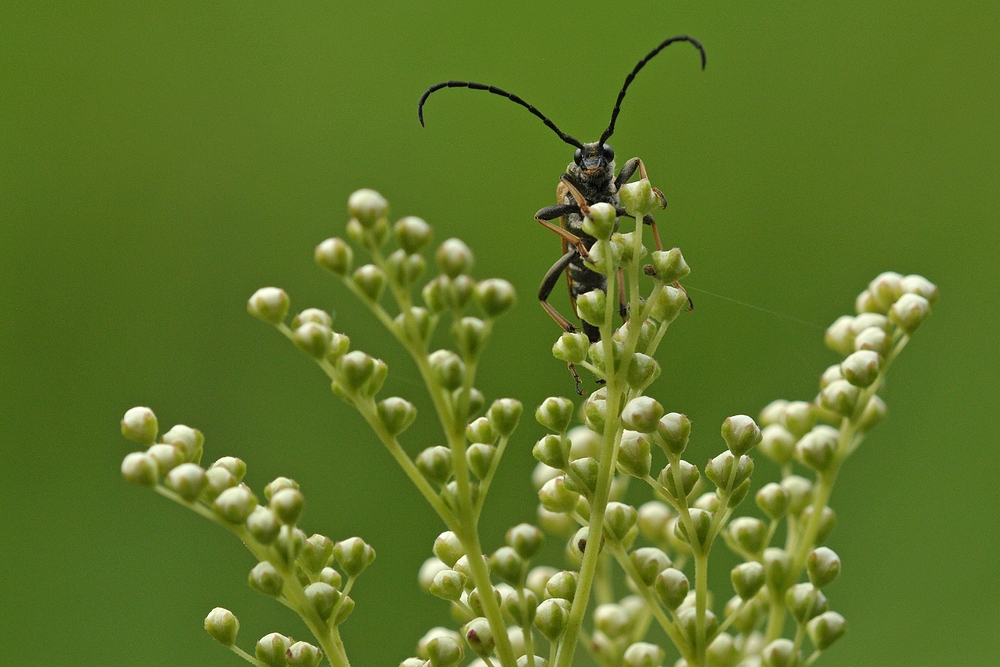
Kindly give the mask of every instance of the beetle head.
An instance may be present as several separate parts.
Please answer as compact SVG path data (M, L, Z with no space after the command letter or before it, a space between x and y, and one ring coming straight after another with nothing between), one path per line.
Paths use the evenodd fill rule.
M613 174L614 168L614 151L610 145L602 142L594 142L585 144L576 150L574 156L574 163L581 175L589 180L602 180L602 176Z

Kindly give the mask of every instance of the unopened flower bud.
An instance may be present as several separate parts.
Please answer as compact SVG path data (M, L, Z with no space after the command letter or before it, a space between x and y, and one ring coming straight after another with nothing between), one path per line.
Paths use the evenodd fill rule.
M854 413L860 394L860 388L847 380L838 380L831 383L820 392L819 401L824 408L842 416L849 417Z
M299 558L301 563L306 570L313 574L318 574L331 563L333 556L333 543L327 536L319 534L314 534L308 538L301 553Z
M684 291L667 284L654 296L651 312L651 317L656 320L662 322L672 322L687 305L688 301L688 297Z
M261 638L256 644L255 653L257 659L270 667L286 667L287 663L286 653L292 642L289 638L279 633L271 633Z
M546 532L552 535L562 538L568 538L575 530L577 524L572 517L564 513L551 512L541 505L537 506L537 517L539 526Z
M640 396L629 401L622 413L622 420L625 428L642 433L650 433L658 429L660 419L664 416L664 409L657 401L647 396Z
M535 627L551 642L557 640L562 634L565 629L569 614L569 605L566 599L554 597L543 601L538 606L534 620Z
M316 359L324 359L329 348L332 337L332 331L326 326L313 322L307 322L294 330L292 339L297 347Z
M780 466L786 465L793 458L796 440L795 436L780 424L773 423L762 429L762 439L760 445L760 451Z
M417 580L421 589L430 593L430 588L439 573L450 570L449 566L436 557L432 557L424 561L419 570ZM464 578L466 573L462 573Z
M491 631L487 619L483 617L478 617L469 622L463 627L463 631L466 642L475 653L481 657L489 657L491 654L495 645L494 639Z
M822 390L832 382L838 380L844 379L840 369L839 363L828 367L821 376L820 381L820 389Z
M536 527L530 524L525 523L521 523L509 529L506 534L506 543L515 550L521 558L526 560L535 556L541 548L544 540L544 534Z
M580 494L567 488L565 476L559 476L546 483L538 492L539 498L541 503L544 508L552 512L569 512L575 509Z
M281 323L287 314L290 303L288 295L282 289L274 287L266 287L257 290L248 301L247 308L249 313L261 320L274 325Z
M356 269L352 276L352 281L354 285L369 301L374 302L378 301L385 287L385 274L380 268L372 264L367 264Z
M217 514L227 521L234 524L241 524L245 522L257 505L257 499L247 487L241 485L227 489L216 498L213 506Z
M516 302L516 293L514 288L508 281L500 279L487 279L476 284L473 293L474 298L488 318L496 318L514 306Z
M906 334L912 334L930 314L930 305L927 299L917 294L908 293L901 296L892 306L889 312L889 316Z
M450 279L443 275L439 275L425 285L421 292L422 297L430 312L437 314L442 312L448 308L445 293L450 283Z
M379 220L385 217L389 209L387 200L377 191L370 189L359 189L351 194L348 200L348 211L351 216L357 219L362 226L367 229L372 227Z
M460 557L465 555L465 549L461 542L455 533L451 531L445 531L436 538L433 549L434 554L450 567L453 567Z
M855 336L854 344L855 350L871 350L883 356L887 355L892 347L892 341L888 334L880 328L876 327L868 327Z
M640 353L635 353L630 361L626 374L626 381L632 389L643 389L656 379L660 374L660 367L657 361L650 356Z
M673 283L683 279L690 274L690 268L684 259L679 248L674 248L668 251L656 251L652 253L652 263L656 278L658 280L665 283Z
M606 311L606 294L601 289L595 289L580 295L577 299L577 309L580 316L584 321L594 326L599 327L603 325L605 321Z
M494 427L487 417L480 417L467 425L466 430L466 438L472 443L476 443L493 444L497 439L497 433Z
M624 635L631 629L631 620L627 612L621 605L612 603L606 603L598 606L594 611L594 623L598 630L611 639L615 639Z
M824 340L827 347L835 352L846 356L854 350L854 335L852 328L853 317L849 316L841 316L831 325L827 328Z
M651 454L649 441L646 436L642 436L639 432L627 430L623 432L617 460L617 468L624 473L643 480L649 475L651 467Z
M817 529L815 541L816 544L822 544L832 532L836 525L836 514L832 508L828 507L824 507L821 513L819 523ZM808 523L813 515L815 509L811 505L802 510L802 521Z
M792 616L800 623L805 623L809 620L828 610L828 603L826 597L812 583L803 583L792 586L787 592L785 597L787 605Z
M752 555L759 555L764 547L768 531L766 525L758 519L751 517L739 517L731 522L728 528L730 534L743 550Z
M506 398L494 401L489 410L487 416L493 426L502 437L509 436L516 427L522 411L522 404L515 399Z
M687 446L690 434L691 426L690 420L683 414L673 412L665 415L659 420L654 440L664 449L668 456L681 454Z
M653 585L660 572L672 566L672 562L668 555L660 549L653 547L645 547L636 550L629 554L629 558L636 569L642 582L648 586Z
M430 642L437 638L442 637L448 638L457 644L461 642L461 635L453 630L442 627L430 628L418 642L416 652L418 656L424 660L428 660L430 656L429 653L429 646Z
M800 514L812 501L812 484L809 480L797 475L789 475L782 479L780 484L789 493L789 502L788 511L791 515L796 516Z
M821 472L828 470L834 461L838 447L839 431L827 425L819 425L800 439L796 446L796 457L800 462L816 471Z
M525 573L524 560L511 546L504 546L496 550L490 557L490 567L491 571L496 573L499 578L506 583L513 585L517 585L522 582L522 578Z
M465 578L462 574L450 569L443 569L435 575L429 587L429 592L439 598L454 602L460 600L465 588Z
M812 404L804 401L794 401L788 403L782 413L782 425L797 438L799 438L811 429L815 423L816 418Z
M557 571L553 568L548 566L536 566L529 571L526 578L525 586L540 598L547 597L545 590L546 584Z
M658 574L654 582L654 589L660 602L671 611L675 610L682 604L690 589L690 585L686 576L679 570L669 567Z
M439 485L445 484L451 476L453 468L452 454L451 450L443 446L436 446L423 450L415 459L415 465L426 479Z
M269 503L269 507L282 522L287 525L295 525L298 521L304 508L304 496L298 489L292 488L286 488L272 493Z
M156 416L149 407L135 407L128 410L121 421L121 431L123 436L132 441L147 445L151 445L155 442L158 431L158 424Z
M391 397L379 402L376 407L379 418L390 435L395 436L403 432L412 424L416 416L416 408L409 402L399 397Z
M205 619L204 624L205 629L212 638L227 647L233 646L237 637L239 631L240 625L238 620L232 612L224 608L216 607L209 613Z
M489 473L496 450L494 446L481 443L473 443L467 448L466 457L470 469L477 478L481 480L486 478Z
M568 427L574 415L574 406L572 401L563 397L550 397L545 399L536 411L535 416L537 421L548 429L557 433L564 433Z
M741 563L731 570L731 579L734 590L742 599L746 600L752 598L761 588L765 582L765 575L764 566L755 561Z
M831 549L821 546L814 550L807 559L806 563L810 581L817 588L822 588L830 584L839 576L841 569L841 562L839 556Z
M737 648L731 635L724 632L719 634L714 638L706 649L706 656L712 666L717 665L721 667L730 667L735 666L741 655L741 650Z
M347 387L352 390L357 390L367 383L372 377L375 371L375 359L358 349L347 353L337 362L337 367Z
M166 477L166 486L174 491L186 501L191 502L196 501L207 482L206 473L201 467L193 463L183 463L170 471Z
M791 567L791 556L783 549L772 547L764 549L762 560L765 572L765 579L769 588L779 591L783 590Z
M878 312L885 313L893 303L897 301L903 293L902 280L902 275L892 271L879 274L869 285L867 291L872 295L874 302L878 309Z
M459 350L466 361L471 363L476 360L484 347L489 333L485 323L480 319L473 317L463 317L452 327L452 332Z
M281 522L275 514L268 508L258 505L247 519L246 524L248 530L255 540L261 544L268 545L275 541L279 533L281 526Z
M470 269L473 262L473 256L471 251L465 243L456 238L450 238L442 243L436 251L436 259L441 272L451 278L464 274Z
M712 514L707 511L695 508L691 508L689 513L694 529L694 535L689 534L689 528L686 521L678 521L675 527L675 531L676 537L684 542L693 546L698 545L704 545L711 527L712 519Z
M646 539L655 544L661 543L664 538L667 524L674 514L667 504L657 500L644 503L639 507L637 523L641 533Z
M886 405L882 399L877 395L872 395L861 416L858 422L858 429L862 432L867 432L880 422L885 416L887 409Z
M248 580L249 585L255 590L266 595L273 597L281 593L284 581L282 576L272 564L266 561L262 561L255 566L250 572Z
M780 485L772 482L767 484L756 493L756 502L763 512L772 520L777 520L783 516L788 508L790 497L788 491Z
M323 657L322 651L317 647L304 641L298 641L291 645L286 653L287 663L288 667L318 667Z
M874 296L866 289L856 297L855 304L855 310L858 314L871 312L874 313L879 311L879 305Z
M838 612L827 611L812 619L806 626L811 640L816 649L821 651L826 649L846 632L846 621Z
M582 333L569 333L567 332L561 335L553 346L552 351L554 357L564 362L575 364L581 363L586 357L590 343L586 335Z
M680 474L682 488L678 489L676 485L673 464L668 464L661 472L659 478L660 483L664 486L669 494L676 499L684 497L691 493L700 476L700 473L697 467L681 459L678 470Z
M773 641L763 648L761 653L762 663L763 667L795 667L798 663L798 657L795 645L790 639L781 638Z
M333 552L336 559L345 573L350 577L356 577L373 562L376 556L374 549L360 538L354 537L335 543Z
M583 229L585 233L599 240L608 240L615 229L617 220L615 208L611 204L600 202L589 206L590 211L588 215L584 217L583 224Z
M630 216L634 217L638 221L642 220L643 216L651 212L660 202L648 179L643 178L637 181L625 184L619 189L620 202Z
M163 443L173 445L180 451L185 461L196 461L200 459L203 447L204 437L202 433L198 430L182 424L172 426L161 438Z
M428 360L436 377L443 387L449 390L458 389L464 381L465 365L457 355L449 350L440 349L430 354Z
M936 305L939 294L937 286L922 276L918 275L908 275L901 279L900 283L903 293L915 294L924 297L931 306Z
M353 250L345 241L339 238L329 238L319 244L315 249L314 258L319 265L337 275L344 276L351 270L353 259Z
M336 605L340 600L341 596L340 592L328 584L321 582L316 582L307 586L304 591L307 598L321 619L328 620L331 616Z
M413 216L407 216L397 221L394 226L394 232L398 244L406 253L411 255L420 251L430 240L432 233L430 225L420 218Z
M606 401L599 398L592 394L584 405L584 419L587 427L596 433L603 433L606 419Z
M851 353L840 365L840 370L845 380L857 387L867 387L876 381L881 370L881 358L878 352L866 349ZM830 383L824 390L824 392L838 381Z
M567 570L553 574L549 579L545 587L545 595L550 598L560 598L569 601L573 601L577 587L579 573Z
M635 526L637 519L637 510L630 505L618 502L608 502L604 519L604 526L615 539L619 541L623 541L630 530Z
M134 452L127 455L123 460L121 466L121 471L125 480L131 483L146 486L156 486L158 474L156 460L146 452Z

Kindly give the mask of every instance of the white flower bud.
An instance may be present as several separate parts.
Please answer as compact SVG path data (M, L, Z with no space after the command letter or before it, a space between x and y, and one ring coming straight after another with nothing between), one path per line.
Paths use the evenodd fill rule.
M590 205L590 210L589 215L585 216L583 222L583 228L584 232L597 239L605 241L609 239L617 224L617 220L615 208L610 204L602 202Z
M599 327L604 324L606 313L606 295L604 291L597 289L585 293L579 296L577 300L577 309L579 314L582 319L593 326Z
M562 361L573 364L581 363L586 357L590 343L586 335L580 332L574 333L567 332L562 334L553 346L552 351L554 357Z
M170 471L166 477L166 485L173 490L187 502L194 502L200 495L207 482L205 470L195 463L183 463Z
M855 349L859 351L864 350L870 350L878 353L879 355L886 356L892 347L892 343L891 339L886 332L877 327L870 327L865 329L856 335L854 343Z
M674 248L668 251L655 251L652 255L652 265L655 272L656 279L665 283L673 283L683 279L690 274L690 268L684 259L679 248Z
M637 221L641 221L643 216L653 211L660 202L653 190L648 179L641 179L634 182L623 185L619 191L620 202L630 216L634 217Z
M440 271L444 274L453 279L460 275L464 274L471 268L473 261L473 256L471 251L465 243L456 238L450 238L442 243L436 252L436 258Z
M907 275L899 282L904 293L916 294L925 298L932 306L936 304L938 299L939 294L937 286L922 276L918 275Z
M353 261L353 250L345 241L339 238L329 238L319 244L315 249L314 258L319 265L337 275L346 276L351 269Z
M436 557L432 557L424 561L418 573L418 583L421 589L425 591L430 592L432 584L439 573L451 570L449 566Z
M216 499L213 506L218 515L233 524L241 524L245 522L257 505L257 499L247 487L241 485L227 489L220 494Z
M128 439L148 446L155 442L158 431L158 424L156 416L149 407L135 407L128 410L121 421L121 427L122 435Z
M840 371L845 380L856 387L867 387L877 380L881 369L881 358L878 352L866 349L855 352L848 356L840 365ZM824 393L832 386L845 381L839 380L831 383L824 389Z
M144 486L155 486L158 477L156 460L151 456L145 452L134 452L127 455L123 460L121 467L121 471L124 478L128 482Z
M908 293L903 295L892 305L889 316L905 333L912 334L930 314L929 300L917 294Z
M162 443L173 445L179 449L186 461L192 461L200 459L203 447L204 437L200 431L185 425L179 424L174 426L162 435Z
M474 287L473 296L488 318L495 318L507 311L516 304L516 293L512 285L508 281L494 278L481 281Z
M832 324L827 328L824 340L827 347L835 352L846 356L854 350L854 334L852 330L853 317L844 315L840 317Z
M804 436L796 445L796 458L805 465L819 472L829 469L834 461L838 447L839 431L832 427L825 425L819 425Z
M890 307L903 293L902 280L902 276L898 273L889 271L879 274L869 285L867 291L872 295L874 304L877 308L878 312L884 313L888 311Z
M359 189L351 194L348 200L348 212L353 217L366 229L373 227L377 221L385 217L389 209L387 200L377 191L370 189Z
M224 608L216 607L209 613L204 622L204 626L207 632L217 641L225 646L229 647L233 646L237 637L240 625L238 620L232 612Z
M250 314L268 323L276 325L282 322L287 314L290 303L288 295L282 289L274 287L266 287L257 290L249 299L247 307Z
M419 252L430 240L432 233L430 225L421 218L413 216L407 216L396 222L394 226L394 232L399 246L408 254L413 254Z
M638 396L627 403L622 413L622 421L626 428L643 433L651 433L658 428L660 420L664 415L664 409L657 401L647 396Z

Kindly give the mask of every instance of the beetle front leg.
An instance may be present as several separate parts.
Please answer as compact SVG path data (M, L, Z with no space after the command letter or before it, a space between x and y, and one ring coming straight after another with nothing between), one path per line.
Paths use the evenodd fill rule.
M538 298L543 308L553 319L561 327L567 332L575 333L577 329L573 324L553 307L547 300L559 279L577 253L575 249L571 249L562 256L548 271L545 275L539 289Z

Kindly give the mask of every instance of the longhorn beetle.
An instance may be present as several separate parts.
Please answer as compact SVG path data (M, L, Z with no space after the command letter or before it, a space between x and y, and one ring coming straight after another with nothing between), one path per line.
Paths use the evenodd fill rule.
M629 159L615 178L614 150L606 141L612 136L622 103L628 88L639 71L664 48L676 42L688 42L699 50L703 70L706 64L706 54L700 42L686 35L670 37L661 43L640 60L628 75L618 95L609 124L597 142L584 144L562 131L548 118L517 95L493 86L467 81L448 81L433 85L423 93L418 104L418 120L424 125L423 106L431 94L443 88L466 88L485 91L504 97L526 109L541 120L565 142L576 148L573 162L569 164L557 187L557 205L541 208L535 215L536 221L561 236L563 255L547 272L540 287L538 297L543 308L567 332L576 332L576 327L547 301L561 274L566 272L572 305L575 311L577 297L594 290L606 291L607 281L605 276L590 269L583 262L589 258L588 251L597 240L583 231L583 217L589 213L589 206L599 202L606 202L616 207L617 216L627 216L626 211L619 204L618 190L638 170L641 178L647 179L644 163L637 157ZM584 332L592 343L600 340L600 330L581 319ZM651 215L645 215L643 223L651 226L657 250L662 250L662 245L655 222ZM619 277L619 309L623 320L627 315L622 281ZM661 191L654 189L664 208L667 202ZM561 217L560 226L550 222ZM571 369L579 384L579 379L571 365Z

